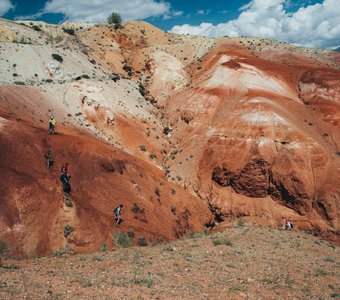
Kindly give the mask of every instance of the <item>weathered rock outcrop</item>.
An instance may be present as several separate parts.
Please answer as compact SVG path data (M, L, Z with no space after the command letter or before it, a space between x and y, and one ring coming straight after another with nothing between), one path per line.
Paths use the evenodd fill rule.
M208 54L203 65L203 70L193 80L193 88L177 95L169 101L167 113L171 126L175 128L172 139L180 153L170 168L170 173L190 181L192 188L209 201L220 221L230 217L243 215L257 217L267 211L266 215L272 215L268 222L274 224L282 217L291 217L300 227L315 227L320 232L335 232L339 230L339 204L336 200L332 205L321 205L326 199L335 199L340 194L340 190L335 181L340 181L339 175L340 165L338 152L340 139L337 120L339 110L337 102L339 85L339 71L325 66L321 72L320 67L312 67L304 53L300 53L301 63L294 66L281 62L279 57L271 56L270 61L253 57L243 49L236 51L231 41L223 41ZM250 197L249 201L239 195ZM320 194L324 198L320 202ZM281 208L286 207L288 211Z

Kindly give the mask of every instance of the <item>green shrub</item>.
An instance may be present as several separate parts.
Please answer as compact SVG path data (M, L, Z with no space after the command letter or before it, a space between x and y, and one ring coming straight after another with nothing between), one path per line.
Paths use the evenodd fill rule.
M71 199L69 198L67 198L65 203L67 207L73 207L73 204Z
M140 144L139 149L144 152L146 151L146 149L145 145L141 145Z
M207 235L211 235L211 233L209 229L207 228L205 228L203 232L203 233L206 237Z
M329 262L334 262L335 261L332 257L328 256L326 256L326 258L325 256L323 260Z
M135 237L135 233L133 229L130 229L127 233L127 235L128 237L133 239Z
M3 258L6 254L8 250L8 246L7 246L6 242L5 242L1 240L0 241L0 267L2 264L2 260Z
M27 41L24 37L19 38L21 39L17 38L13 41L13 42L21 44L33 44L29 41L31 40L29 37Z
M18 267L20 266L14 264L3 266L2 267L3 269L12 270L17 270L20 268ZM1 267L1 263L0 265Z
M131 238L126 234L128 233L115 233L113 237L114 242L117 247L128 247L132 246L132 238Z
M93 255L92 258L92 260L97 261L103 261L104 260L103 256L97 255Z
M245 223L245 220L243 219L239 219L237 223L237 227L244 227Z
M143 85L141 84L139 84L139 90L140 94L144 97L145 95L145 89Z
M340 298L340 293L332 293L331 296L331 298Z
M135 276L133 280L133 283L139 285L144 286L148 286L146 287L151 288L154 284L154 282L151 277L145 278L137 276Z
M159 187L156 187L154 193L155 191L155 193L159 198L160 196L160 191Z
M57 54L53 54L51 55L54 60L56 60L61 63L63 62L63 58L59 55Z
M74 280L73 282L77 282L78 283L83 287L84 287L84 288L93 286L93 283L91 281L83 279L76 279L78 280Z
M132 67L126 64L123 66L123 70L127 72L128 74L128 72L132 72Z
M55 251L53 254L54 257L60 257L64 255L64 254L68 254L72 253L71 249L67 246L65 247Z
M107 252L108 250L108 248L106 244L102 244L99 250L101 252Z
M149 156L150 159L154 159L157 158L157 155L153 153L152 152Z
M62 29L64 32L69 34L70 35L74 35L75 34L75 30L72 28L62 28Z
M65 238L69 236L73 231L75 231L74 227L71 226L67 224L64 226L64 236Z
M39 32L41 31L41 28L35 25L34 26L33 24L32 29Z
M144 208L139 207L136 203L133 203L133 205L131 209L132 212L136 214L140 213L144 213Z
M152 246L156 246L164 243L164 239L162 237L158 237L154 239L151 243Z
M117 12L113 12L108 16L107 21L110 24L114 24L114 28L117 29L121 28L122 26L122 19L119 13Z
M148 245L148 244L145 238L144 237L140 237L139 239L138 237L137 244L140 246L144 246L144 247Z
M171 129L168 127L164 127L163 129L163 133L167 135L171 132Z
M26 85L26 83L21 81L14 81L14 84L17 85Z
M199 232L190 231L186 233L186 237L192 239L201 237L203 234Z
M231 246L233 245L231 241L227 239L222 238L214 237L212 240L213 245L215 246L222 245Z
M329 271L322 269L318 268L320 269L316 269L314 274L315 276L319 276L320 275L325 276L330 274Z
M112 81L116 82L119 80L120 80L120 76L114 73L113 73L110 78L112 79L110 80L114 80Z

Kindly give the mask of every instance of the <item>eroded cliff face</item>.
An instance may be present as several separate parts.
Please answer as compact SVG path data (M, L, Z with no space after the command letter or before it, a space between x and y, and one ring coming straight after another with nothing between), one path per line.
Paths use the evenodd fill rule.
M218 213L219 221L227 220L230 216L248 216L265 218L269 223L276 224L279 217L287 216L294 219L303 226L314 227L323 232L337 232L339 225L339 181L339 126L337 122L339 111L338 103L340 83L338 70L324 66L321 72L319 65L309 64L305 53L292 53L293 59L300 55L300 65L292 64L280 62L280 52L268 54L271 61L259 57L242 49L236 52L232 41L222 41L205 57L201 73L193 79L192 89L182 92L170 100L167 109L170 125L174 128L172 141L177 145L179 156L169 168L177 176L188 179L196 191L211 204Z
M0 82L0 167L2 180L0 186L0 238L8 240L12 253L24 255L47 254L66 246L80 252L97 250L102 244L112 245L112 233L134 229L136 237L174 239L191 230L202 230L206 226L225 227L238 217L245 217L261 223L275 226L282 225L282 218L291 218L297 227L310 229L337 241L339 232L340 162L339 99L340 89L338 55L329 52L299 48L273 41L252 38L220 39L170 35L144 22L128 22L118 31L107 25L65 24L58 26L41 23L17 23L1 19L0 26ZM70 166L73 207L66 206L59 178L60 166L67 161ZM124 204L123 225L114 229L113 208L120 203ZM57 121L57 135L46 135L47 119L53 114ZM44 154L50 147L56 164L49 170L45 167ZM76 230L65 238L63 232L66 223ZM74 34L69 34L61 28L74 28Z

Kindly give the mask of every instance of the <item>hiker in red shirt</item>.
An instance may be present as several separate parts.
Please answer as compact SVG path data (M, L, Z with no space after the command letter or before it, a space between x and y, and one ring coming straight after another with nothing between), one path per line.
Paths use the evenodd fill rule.
M67 176L68 172L68 163L67 162L62 166L61 171L61 173L66 174Z

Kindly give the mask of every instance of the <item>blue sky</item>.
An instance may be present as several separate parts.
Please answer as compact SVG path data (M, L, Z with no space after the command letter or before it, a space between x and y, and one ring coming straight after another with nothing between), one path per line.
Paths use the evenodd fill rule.
M334 48L340 46L340 14L338 9L340 0L193 0L169 0L165 1L151 0L47 0L42 1L32 0L0 0L0 15L5 18L12 19L32 19L45 21L51 23L60 23L64 21L86 22L105 22L107 15L112 11L118 11L125 20L138 19L147 21L162 29L181 34L193 34L204 35L213 37L227 35L231 36L252 35L272 38L309 47ZM310 36L306 36L306 31Z
M240 13L240 8L250 2L249 0L173 0L163 1L171 4L171 8L173 11L184 12L179 16L172 16L168 19L162 16L158 16L146 18L144 20L153 24L161 29L168 30L174 26L183 24L198 25L204 22L209 22L216 24L228 21L237 18ZM31 0L10 0L15 8L5 13L2 17L10 19L14 19L21 16L29 16L34 14L43 9L47 0L43 1ZM36 20L41 20L50 23L59 23L65 20L65 15L60 13L50 13L37 17ZM297 9L305 4L309 4L322 3L322 0L313 0L309 1L299 0L289 1L285 7L290 11L296 11ZM112 11L114 11L116 7L112 6ZM154 1L158 3L162 1Z

